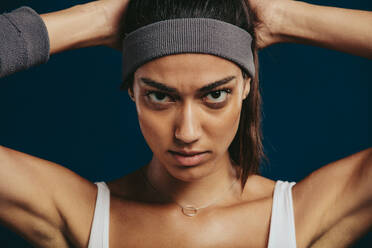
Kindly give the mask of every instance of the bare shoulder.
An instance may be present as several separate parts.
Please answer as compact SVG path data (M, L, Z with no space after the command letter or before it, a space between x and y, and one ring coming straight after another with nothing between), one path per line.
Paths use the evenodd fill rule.
M47 247L69 247L69 242L72 242L74 246L83 247L87 241L89 233L90 225L93 215L96 196L96 186L69 169L56 163L5 147L1 147L0 152L0 220L8 227L20 234L27 240L36 246ZM77 243L78 237L82 237ZM3 216L1 213L8 213Z
M264 197L272 197L274 190L276 182L276 181L270 179L262 176L260 175L251 175L247 181L247 183L244 190L247 191L247 194L258 194Z
M87 247L89 241L90 231L93 219L97 195L98 190L96 185L72 171L63 167L59 171L59 179L55 182L59 184L54 190L54 197L58 210L64 221L64 234L69 241L76 247Z
M367 149L348 156L326 165L313 172L308 176L294 186L292 190L297 240L304 241L298 247L307 247L323 237L329 236L334 230L342 228L350 228L358 222L358 232L353 233L349 240L355 240L363 232L371 226L372 215L371 208L371 192L372 160L371 149ZM337 247L347 247L341 245L339 242Z

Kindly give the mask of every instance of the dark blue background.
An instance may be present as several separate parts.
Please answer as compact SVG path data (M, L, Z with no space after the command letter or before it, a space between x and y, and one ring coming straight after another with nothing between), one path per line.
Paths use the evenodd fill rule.
M105 47L94 47L65 52L52 56L48 63L0 80L0 144L39 157L61 164L91 181L107 181L124 175L147 163L152 155L144 140L139 127L134 103L129 99L126 91L119 91L121 76L121 53ZM372 80L372 60L366 59L321 48L295 44L277 44L260 52L261 64L260 73L263 97L264 118L263 123L265 151L270 160L270 164L266 165L262 175L275 180L299 181L311 172L326 164L371 146L370 91ZM39 13L43 13L63 9L85 1L51 1L1 0L0 13L25 5L32 7ZM25 241L7 229L0 227L0 247L30 247ZM312 3L357 9L371 10L371 0L335 1L312 1ZM371 232L352 247L371 247L372 241Z

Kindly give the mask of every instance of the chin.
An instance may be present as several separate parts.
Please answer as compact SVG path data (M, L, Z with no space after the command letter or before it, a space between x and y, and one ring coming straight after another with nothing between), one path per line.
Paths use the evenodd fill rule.
M209 163L205 162L194 166L183 166L175 164L172 165L171 168L167 169L169 174L175 178L182 181L188 182L192 182L200 179L208 175L210 172L209 173L210 168L208 168L208 164Z

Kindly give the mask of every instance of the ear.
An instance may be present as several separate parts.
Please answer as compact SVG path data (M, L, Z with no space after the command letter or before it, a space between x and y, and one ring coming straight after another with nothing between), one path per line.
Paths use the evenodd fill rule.
M128 88L128 94L132 101L135 102L134 95L131 89L132 88Z
M244 79L244 83L243 94L243 100L245 100L248 95L250 91L250 89L251 77L246 78L248 79Z

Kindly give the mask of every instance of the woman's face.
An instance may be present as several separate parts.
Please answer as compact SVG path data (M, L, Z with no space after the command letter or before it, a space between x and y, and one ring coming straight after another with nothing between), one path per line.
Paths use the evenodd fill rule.
M205 54L178 54L164 57L153 60L138 68L134 75L133 96L136 106L141 131L154 156L152 161L160 164L170 173L179 179L190 180L200 177L218 169L222 162L229 161L228 149L238 129L243 98L248 95L250 87L250 79L243 80L241 69L234 63L216 56ZM179 150L206 151L202 160L197 166L185 167L178 161L170 151L181 151ZM204 87L220 80L219 86L203 90Z

